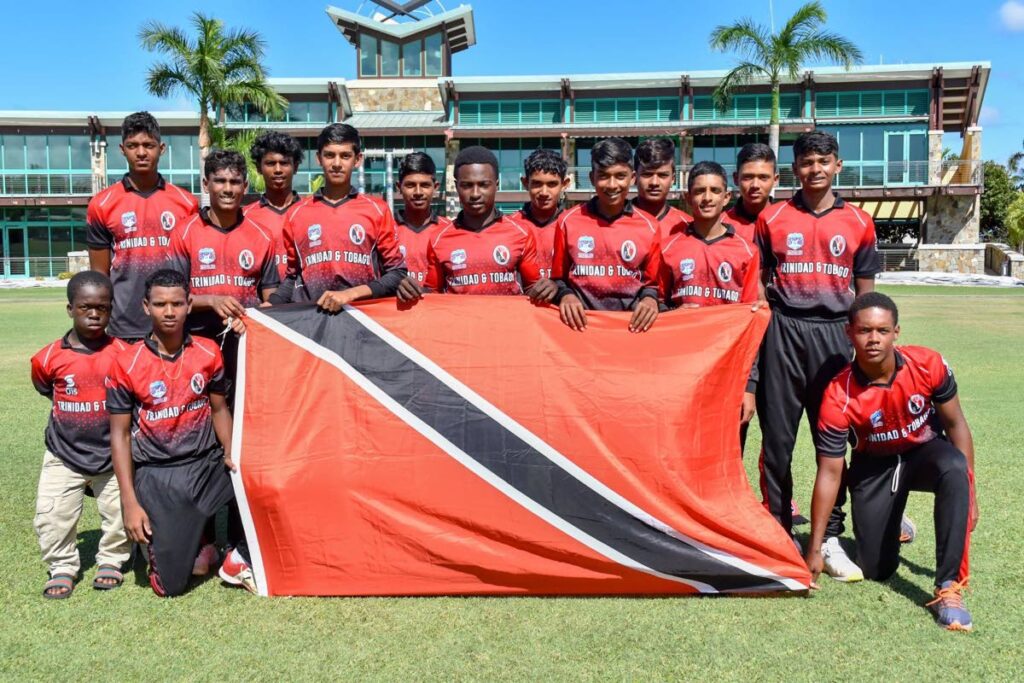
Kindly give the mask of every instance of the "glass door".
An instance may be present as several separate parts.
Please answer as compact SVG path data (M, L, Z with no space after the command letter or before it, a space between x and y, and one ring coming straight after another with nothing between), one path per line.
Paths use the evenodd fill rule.
M27 230L23 225L7 224L3 230L2 250L3 278L20 278L29 276Z
M886 132L886 166L887 172L886 185L905 185L909 183L909 174L908 135L904 132Z

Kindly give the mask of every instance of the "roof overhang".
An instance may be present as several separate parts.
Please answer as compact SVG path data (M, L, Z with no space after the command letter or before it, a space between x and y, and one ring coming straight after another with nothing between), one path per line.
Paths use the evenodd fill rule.
M392 19L380 21L332 6L327 6L326 11L332 22L350 44L357 47L358 35L364 32L382 36L401 42L439 27L444 29L451 54L470 48L476 41L472 7L462 6L449 11L416 21L397 22Z

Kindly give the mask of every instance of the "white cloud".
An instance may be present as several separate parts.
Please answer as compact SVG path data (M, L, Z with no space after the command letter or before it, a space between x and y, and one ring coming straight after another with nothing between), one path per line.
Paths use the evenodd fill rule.
M1005 28L1011 31L1024 31L1024 3L1019 0L1008 0L1001 5L999 12L1002 23Z
M979 123L984 126L992 125L998 123L1002 114L998 108L989 106L983 105L979 117Z

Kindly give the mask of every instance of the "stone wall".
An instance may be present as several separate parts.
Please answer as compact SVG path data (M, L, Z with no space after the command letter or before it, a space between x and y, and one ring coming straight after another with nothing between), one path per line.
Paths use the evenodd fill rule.
M917 247L918 270L923 271L974 274L985 274L985 244L922 244Z
M988 243L986 247L986 258L990 274L999 275L1006 275L1020 279L1024 279L1024 254L1013 250L1007 244L997 243Z
M442 111L441 97L436 82L431 85L413 86L397 84L393 85L386 82L375 83L373 87L365 87L355 82L348 82L347 90L353 111L359 112L424 111Z
M977 244L979 239L980 220L979 207L979 197L975 195L933 195L925 199L924 204L925 213L923 219L924 237L929 244Z

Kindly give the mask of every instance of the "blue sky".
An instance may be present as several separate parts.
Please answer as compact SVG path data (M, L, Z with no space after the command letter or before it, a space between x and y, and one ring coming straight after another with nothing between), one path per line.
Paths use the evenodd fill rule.
M183 26L196 7L223 19L230 25L259 29L268 43L267 64L273 77L322 76L354 77L354 52L328 20L321 1L260 2L233 0L164 0L152 3L127 3L95 13L78 0L52 0L48 2L5 2L3 41L0 46L0 109L159 110L191 108L186 100L158 100L144 92L144 73L154 57L138 47L137 30L148 18ZM739 0L730 4L695 0L648 0L624 3L579 0L475 0L474 6L478 45L455 56L454 69L458 75L483 75L715 69L730 67L732 56L709 52L706 37L715 26L746 16L767 24L769 0ZM961 1L825 0L830 27L859 44L868 64L990 60L993 68L982 115L984 157L1003 161L1024 142L1024 71L1021 47L1024 43L1024 0ZM780 23L800 4L799 0L774 0L775 18ZM334 0L334 5L351 10L359 6L358 0ZM959 151L959 136L947 136L947 144ZM460 4L458 0L444 0L449 9Z

